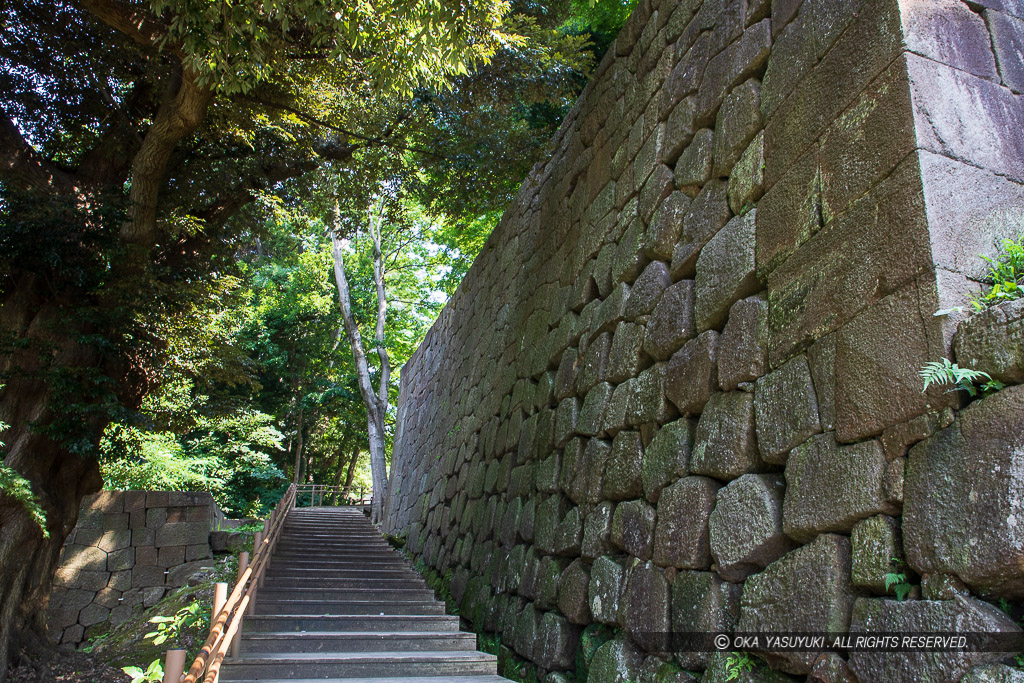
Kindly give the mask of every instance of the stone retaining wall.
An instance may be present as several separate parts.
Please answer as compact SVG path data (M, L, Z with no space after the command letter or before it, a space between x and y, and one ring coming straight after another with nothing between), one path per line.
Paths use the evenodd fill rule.
M1023 380L1020 309L971 317L953 346L964 308L999 240L1024 228L1023 3L1019 0L642 0L550 147L551 157L533 170L452 300L403 371L386 527L408 535L408 548L442 576L475 628L494 632L545 675L588 663L594 680L691 680L674 665L716 681L726 678L726 655L667 651L657 634L687 631L788 631L1015 630L1015 623L988 601L1024 599L1024 387L1014 386L964 407L966 396L938 386L922 393L918 369L943 356L995 372L1011 383ZM999 658L991 653L941 656L839 652L766 656L771 668L830 681L958 680L970 668ZM581 638L594 643L602 624L619 634L590 657L577 658ZM906 601L896 601L884 575L903 572L915 587Z
M104 491L84 498L77 525L65 541L50 603L49 625L53 639L63 645L75 646L92 636L129 619L134 610L155 605L169 589L182 586L198 568L212 564L211 531L224 516L209 493L142 491Z

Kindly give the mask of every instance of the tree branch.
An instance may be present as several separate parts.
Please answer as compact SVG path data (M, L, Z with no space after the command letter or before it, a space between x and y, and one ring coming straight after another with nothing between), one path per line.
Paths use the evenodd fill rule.
M161 40L166 31L166 27L154 20L148 12L139 11L116 0L76 0L78 4L108 26L127 36L137 43L147 47L158 47ZM176 47L168 46L171 52L180 56Z
M52 192L78 192L80 189L75 177L69 172L50 161L34 150L8 116L0 116L0 176L18 187L28 190L48 190Z

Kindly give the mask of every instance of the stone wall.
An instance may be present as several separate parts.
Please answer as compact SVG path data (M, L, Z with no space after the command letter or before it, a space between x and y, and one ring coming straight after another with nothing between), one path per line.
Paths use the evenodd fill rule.
M84 498L77 525L65 541L50 603L49 625L53 639L63 645L75 646L94 635L127 620L135 610L155 605L169 589L182 586L198 568L212 564L211 531L224 516L209 493L138 491L104 491Z
M1024 387L1014 386L964 407L966 396L937 387L922 393L918 369L943 357L1004 369L1007 382L1021 382L1022 310L971 317L953 349L965 302L1001 239L1024 228L1024 20L1021 0L642 0L550 146L550 158L534 168L452 300L403 371L386 525L449 584L463 615L537 664L540 673L574 669L579 643L607 625L619 633L591 661L592 680L647 680L669 660L710 680L724 679L725 655L666 651L656 634L672 631L878 631L1018 628L986 600L1024 598L1024 539L1019 522L1024 501ZM953 680L995 654L932 656L842 652L767 656L772 668L821 680ZM903 570L916 587L906 601L894 600L884 574Z

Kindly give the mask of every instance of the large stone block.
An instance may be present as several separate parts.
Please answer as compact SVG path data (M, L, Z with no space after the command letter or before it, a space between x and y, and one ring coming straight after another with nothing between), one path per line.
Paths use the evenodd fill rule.
M644 494L647 500L653 503L657 502L664 487L680 477L685 476L688 470L695 425L695 420L684 418L661 426L654 435L645 450L645 456L641 465L641 476Z
M630 290L630 296L626 306L627 319L634 320L638 317L650 314L653 310L665 289L671 286L672 282L667 265L661 261L653 261L647 265ZM622 379L611 379L616 382Z
M641 476L641 470L644 457L644 449L639 431L622 431L617 434L613 441L611 455L606 467L602 488L602 496L606 499L614 501L634 499L642 495L643 491Z
M716 177L728 176L748 145L762 128L761 107L761 82L755 77L739 85L726 97L718 113L714 134L713 156L714 160L714 173Z
M764 192L764 136L762 131L757 134L737 161L730 175L728 195L730 208L734 214L741 215L754 206L762 196Z
M601 623L610 624L618 624L620 601L625 580L625 570L620 563L607 556L601 556L594 561L589 578L588 590L589 610L595 620Z
M989 30L1002 83L1016 93L1024 93L1024 20L1011 14L987 9L983 15Z
M819 149L815 145L794 163L763 196L757 205L758 211L756 224L756 268L759 275L763 278L777 268L816 233L820 230L823 224L821 212L821 185Z
M672 419L676 414L674 406L666 400L666 385L667 363L661 362L645 370L630 383L631 390L627 397L626 412L627 423L632 426L637 426L653 423L663 423Z
M855 597L850 581L850 544L848 538L830 534L820 536L813 542L790 552L770 565L762 572L747 579L743 591L737 632L817 632L842 633L848 631L852 605ZM819 653L811 652L763 653L764 658L774 667L790 673L804 674L809 672Z
M598 384L588 392L578 415L576 430L579 434L587 436L599 436L603 430L605 415L614 390L611 384L603 382ZM553 463L545 461L544 477L547 483L552 473L550 467ZM554 474L557 480L557 469ZM629 323L622 323L622 325L629 325Z
M650 652L664 652L668 650L665 636L670 631L670 606L671 600L669 583L661 569L649 563L634 565L629 571L622 600L620 611L623 629L638 646Z
M697 261L695 287L695 321L698 331L722 328L733 303L758 291L761 287L755 271L755 232L756 210L752 210L744 215L733 218L706 244Z
M590 664L588 680L593 681L605 681L617 683L624 683L637 680L643 660L643 653L625 638L616 638L605 643L597 649Z
M581 556L587 560L593 560L612 551L613 547L610 540L614 508L614 504L607 502L603 502L588 510L584 516L583 533L583 538L581 546Z
M742 586L722 581L715 573L700 571L679 571L672 582L671 624L673 633L720 633L733 631L739 615L739 605ZM707 668L710 652L675 651L675 659L687 670Z
M962 597L957 600L931 601L926 600L898 601L882 599L858 598L854 604L850 629L852 634L888 633L911 634L919 632L967 634L1020 634L1020 627L994 606L969 597ZM850 653L850 666L860 680L905 683L921 681L959 680L973 666L1002 659L1007 653L950 651L896 652L857 650Z
M786 488L783 519L786 534L798 541L809 542L819 533L830 532L848 533L859 520L881 513L892 514L898 512L887 500L883 482L888 463L879 442L875 440L844 446L837 445L833 434L823 434L814 437L795 449L789 456L785 472Z
M903 556L902 539L899 524L893 517L878 515L858 522L853 528L851 533L852 563L851 576L853 585L858 588L866 589L876 594L883 595L890 593L890 587L886 586L885 576L890 573L898 573L903 565Z
M732 216L728 203L728 184L725 180L716 179L710 181L704 186L691 204L684 217L682 235L674 251L671 266L671 273L674 279L691 278L695 273L696 265L701 249L729 220Z
M570 622L564 617L553 612L546 612L542 618L538 630L538 641L535 645L535 658L538 664L548 669L563 670L573 668L577 647L579 643L580 628Z
M687 341L697 333L694 318L694 309L695 297L693 280L682 280L664 290L647 324L643 349L648 355L657 360L667 359Z
M738 391L714 393L705 406L698 423L694 447L690 459L690 472L726 480L734 479L746 473L765 469L759 454L755 433L754 402L752 394Z
M961 412L953 424L913 447L910 452L904 489L903 534L908 563L919 573L953 573L982 596L1024 597L1024 578L1019 569L1024 560L1024 536L1018 516L1021 512L1024 475L1024 386L1014 386L976 402Z
M960 160L1017 180L1024 180L1024 139L1018 135L993 134L993 131L1012 131L1024 129L1024 108L1019 106L1019 98L997 84L943 64L910 53L907 62L913 100L918 146L931 152Z
M696 194L710 179L712 174L712 163L713 145L715 132L705 127L695 133L691 142L682 153L676 163L674 174L674 181L677 187L692 189L692 194Z
M721 335L717 358L719 386L726 391L736 389L740 384L754 381L762 376L767 370L767 326L768 304L763 296L753 296L734 303L729 312L727 321Z
M612 524L610 541L618 548L642 560L649 560L652 555L655 527L657 516L655 509L642 500L635 500L617 504L615 508Z
M644 236L643 247L645 255L654 262L659 261L667 262L671 260L674 248L681 234L683 218L692 200L689 195L676 191L669 195L658 207L652 217ZM632 312L633 306L632 301L629 306ZM637 287L640 283L640 278L637 279ZM632 293L636 294L636 285Z
M790 360L772 372L756 381L754 403L757 437L762 459L768 463L785 464L788 452L821 430L817 406L817 399L806 357L802 355Z
M1007 383L1024 383L1024 298L1004 303L969 317L960 324L954 342L957 362L962 366L988 373L992 378Z
M770 474L745 474L718 490L715 506L709 518L709 544L718 574L731 581L740 581L767 566L794 548L795 544L784 534L782 513L785 485L782 476Z
M654 537L653 560L657 565L693 569L705 569L710 567L711 560L708 531L708 520L715 503L715 498L720 485L711 478L696 476L682 478L673 484L663 489L657 507L657 524Z
M716 389L718 382L717 378L716 355L718 343L718 333L709 330L690 340L670 359L666 374L666 396L678 409L681 415L696 415L701 413L705 404Z

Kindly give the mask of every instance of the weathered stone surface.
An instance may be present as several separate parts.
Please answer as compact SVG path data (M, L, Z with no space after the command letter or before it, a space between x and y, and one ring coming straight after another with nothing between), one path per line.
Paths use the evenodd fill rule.
M878 515L861 521L854 525L851 535L852 561L851 577L854 586L881 595L890 593L885 584L885 574L898 573L901 569L903 561L902 539L899 524L894 518L884 515Z
M754 399L757 437L762 459L768 463L785 464L788 452L821 430L817 406L817 400L806 356L800 355L756 381Z
M809 544L792 551L770 565L762 572L747 579L743 591L737 632L822 632L839 633L848 631L854 595L850 581L850 543L848 538L825 533ZM790 673L808 673L818 653L806 652L765 653L764 657L774 667Z
M954 341L957 363L962 366L988 373L992 378L1009 384L1024 382L1024 299L1018 299L998 305L969 317L960 324Z
M691 203L691 197L682 192L676 191L669 195L658 207L652 217L644 236L643 243L643 249L646 256L653 261L671 261L674 248L681 234L683 218Z
M976 667L970 670L960 679L960 683L1020 683L1024 682L1024 671L1002 664L990 664Z
M674 406L666 400L666 381L667 363L661 362L645 370L630 383L631 389L627 397L626 412L627 423L632 426L638 426L650 423L665 423L675 416Z
M784 508L784 527L788 536L806 543L822 532L850 532L857 521L879 513L894 513L898 511L888 503L883 484L884 473L888 464L879 442L875 440L844 446L837 445L833 434L821 434L810 439L790 453L786 468L786 490Z
M704 569L710 567L711 560L708 531L708 520L715 503L715 498L720 485L711 478L696 476L682 478L662 490L657 509L657 526L655 530L653 560L657 565L693 569Z
M1007 13L987 9L983 15L989 30L1002 83L1016 93L1024 93L1024 20Z
M761 198L764 193L764 136L762 131L755 136L734 166L730 175L728 193L729 204L730 208L735 215L741 215L754 206Z
M733 218L705 246L697 260L695 287L695 321L698 331L722 328L733 303L760 290L760 283L755 272L755 230L756 210L752 210L746 214Z
M892 600L860 598L854 603L850 629L853 634L880 632L907 634L918 632L967 633L1019 633L1020 629L1011 619L993 606L972 598L963 598L951 601L935 601L917 600L900 602ZM995 652L883 652L863 650L851 652L849 665L860 680L883 680L898 683L927 680L957 680L973 666L1002 659L1006 655Z
M935 349L947 348L942 317L929 314L939 308L932 284L922 283L889 295L845 325L836 335L836 433L841 441L853 441L881 433L884 429L930 411L958 404L958 397L942 387L932 387L923 393L918 371L925 364L946 353Z
M583 529L583 538L581 546L581 556L587 560L593 560L611 551L613 547L610 540L614 508L614 504L607 502L602 502L585 513Z
M605 331L589 341L585 347L581 347L580 363L577 369L575 390L577 395L585 395L592 387L606 379L607 363L611 345L611 332ZM602 305L613 300L610 296ZM603 309L597 309L599 313Z
M641 476L644 495L652 504L657 502L664 487L678 478L685 475L688 470L695 425L695 420L684 418L661 426L654 435L645 450L645 456L641 464Z
M711 179L712 165L713 144L715 132L705 127L695 133L692 140L683 152L677 161L674 174L674 182L679 187L685 188L690 187L694 188L694 194Z
M625 580L625 571L620 563L607 556L601 556L594 561L590 574L588 588L589 610L595 620L602 623L611 624L618 623L621 596Z
M734 628L739 615L739 602L743 586L723 581L713 572L695 571L679 571L672 582L671 626L674 633L712 633L731 632ZM686 669L702 669L707 667L710 653L679 651L674 653L677 661Z
M735 302L730 309L727 321L720 337L717 359L719 384L723 390L728 391L737 388L740 384L754 381L762 376L767 370L767 323L768 307L767 300L761 296L754 296Z
M756 667L751 671L736 671L734 656L733 652L717 651L710 654L708 666L700 680L703 683L790 683L796 679L774 670L763 667Z
M681 239L674 251L671 266L672 277L677 279L694 277L699 251L729 220L732 216L728 203L728 182L717 179L710 181L704 186L691 204L684 217Z
M954 600L971 595L964 583L954 576L946 574L926 574L921 577L920 597L926 600Z
M822 227L821 204L821 182L818 151L816 147L797 160L775 184L768 190L757 204L758 212L756 235L756 269L762 278L777 268Z
M600 647L595 654L590 666L588 680L599 681L611 683L626 683L637 679L644 655L629 640L617 638L609 641Z
M648 562L634 566L629 570L620 610L623 629L640 648L652 652L667 652L665 635L670 631L670 586L661 569Z
M724 480L732 480L746 473L765 469L758 450L755 432L753 398L751 394L738 391L714 393L705 406L698 423L693 451L691 455L689 468L692 473L709 476Z
M756 79L751 79L736 87L725 99L719 111L715 127L713 151L714 161L714 173L716 177L728 176L748 145L762 128L760 92L762 83Z
M904 489L903 534L908 563L919 573L952 573L983 596L1024 597L1024 578L1018 568L1024 560L1024 535L1020 533L1021 489L1024 484L1024 471L1020 454L1024 448L1024 385L1005 389L966 408L952 425L913 447L910 452ZM942 495L935 495L936 486L941 486Z
M623 431L617 434L613 441L611 455L606 467L602 489L603 498L614 501L632 499L641 496L643 492L641 469L644 456L644 450L639 432Z
M785 486L782 476L769 474L745 474L718 491L714 508L709 518L709 544L718 574L730 581L740 581L764 568L796 546L784 533L782 511Z
M611 542L617 547L634 556L643 560L649 560L652 555L655 526L657 516L654 508L641 499L617 504L615 508L612 524L611 535Z
M565 446L575 433L580 407L580 401L575 398L566 398L560 402L557 411L554 432L554 444L556 448L561 448Z
M631 289L629 299L626 306L627 319L634 320L638 317L652 313L664 290L672 285L668 267L663 261L652 261L644 270ZM613 379L610 381L622 381Z
M681 415L693 415L700 414L705 404L717 387L718 382L717 378L716 355L718 343L718 334L710 330L689 341L669 360L666 375L666 396L678 409Z
M535 656L537 663L548 669L572 669L579 640L580 627L572 624L564 617L552 612L546 612L542 618L538 628L538 641L535 645Z
M681 280L664 291L647 324L643 350L654 359L663 360L668 358L696 333L694 318L694 280Z
M603 431L604 418L614 390L612 386L605 381L596 385L588 392L578 416L576 430L580 434L588 436L597 436ZM544 461L545 465L544 470L545 486L549 485L551 477L551 467L553 463ZM554 474L557 480L557 469ZM629 325L629 323L622 323L622 325Z
M1024 178L1024 140L1018 136L990 134L995 130L1019 130L1024 128L1024 112L1016 102L1016 97L996 84L960 70L912 54L907 57L908 69L914 101L914 114L919 146L928 151L964 161L1020 181Z
M534 526L534 541L537 548L546 553L554 553L556 539L559 525L571 506L559 493L548 496L537 505Z

